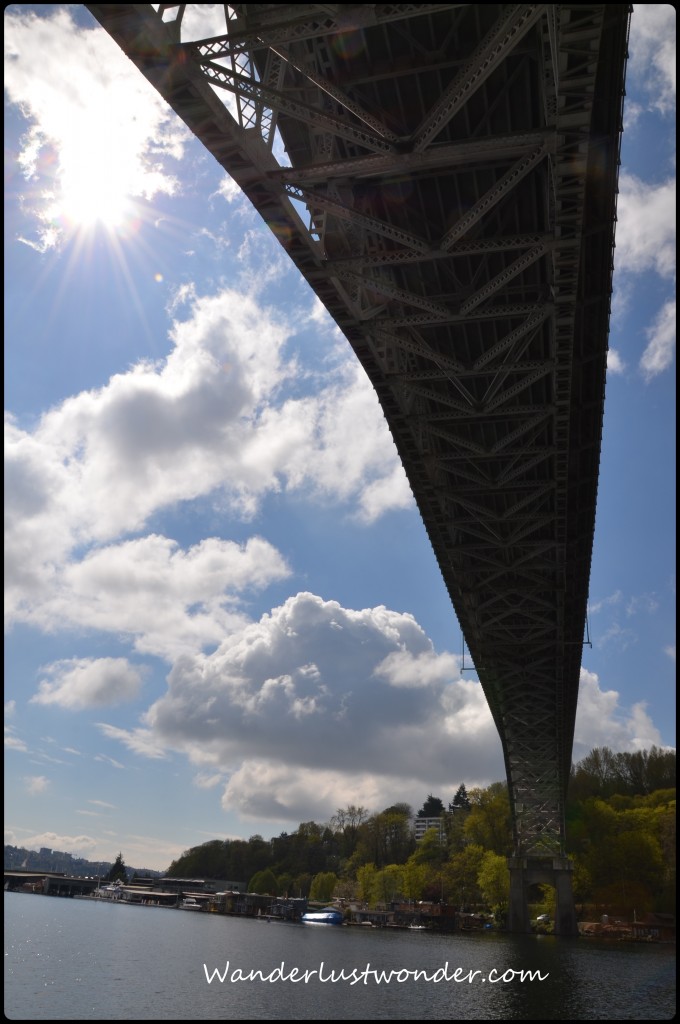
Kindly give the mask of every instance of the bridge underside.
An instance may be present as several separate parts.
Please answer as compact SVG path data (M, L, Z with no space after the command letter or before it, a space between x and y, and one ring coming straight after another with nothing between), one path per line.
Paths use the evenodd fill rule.
M565 797L570 768L592 548L604 397L617 173L629 5L364 4L360 5L225 5L224 31L208 40L182 42L183 5L90 5L89 9L248 195L348 338L379 396L504 746L518 855L563 853Z

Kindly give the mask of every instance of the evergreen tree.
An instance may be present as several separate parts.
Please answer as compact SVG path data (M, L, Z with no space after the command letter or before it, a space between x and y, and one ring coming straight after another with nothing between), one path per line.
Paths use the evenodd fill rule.
M420 818L435 818L441 816L445 809L443 803L440 798L436 797L431 794L429 794L423 806L418 812L417 817Z
M119 852L114 863L111 868L106 878L107 881L112 882L119 879L125 882L127 879L127 869L121 852Z
M470 802L465 785L461 784L458 788L451 804L450 805L450 810L464 810L468 811L472 808Z

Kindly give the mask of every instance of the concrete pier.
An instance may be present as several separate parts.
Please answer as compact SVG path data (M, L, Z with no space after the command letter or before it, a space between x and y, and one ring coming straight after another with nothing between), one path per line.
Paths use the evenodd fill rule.
M529 886L535 884L547 884L553 886L556 891L555 934L563 936L578 936L578 929L572 887L573 864L567 857L515 857L507 859L510 872L510 904L508 922L509 931L517 933L529 933L531 929L528 910L527 891Z

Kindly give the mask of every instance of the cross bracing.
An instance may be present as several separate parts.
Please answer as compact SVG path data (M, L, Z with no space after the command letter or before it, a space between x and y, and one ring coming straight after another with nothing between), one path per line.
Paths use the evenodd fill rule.
M565 799L571 757L592 549L603 409L622 104L630 4L495 4L224 4L224 32L195 42L181 36L185 5L88 5L89 9L249 197L340 326L376 388L503 744L518 854L563 853Z

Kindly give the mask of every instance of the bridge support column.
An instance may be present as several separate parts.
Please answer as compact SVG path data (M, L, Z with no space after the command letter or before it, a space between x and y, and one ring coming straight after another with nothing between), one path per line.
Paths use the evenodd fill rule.
M541 858L531 857L516 857L507 859L510 872L510 901L508 925L510 931L516 933L527 933L531 931L527 899L527 890L529 885L538 884L550 884L556 889L555 934L565 936L578 936L578 931L572 886L573 865L566 857Z

